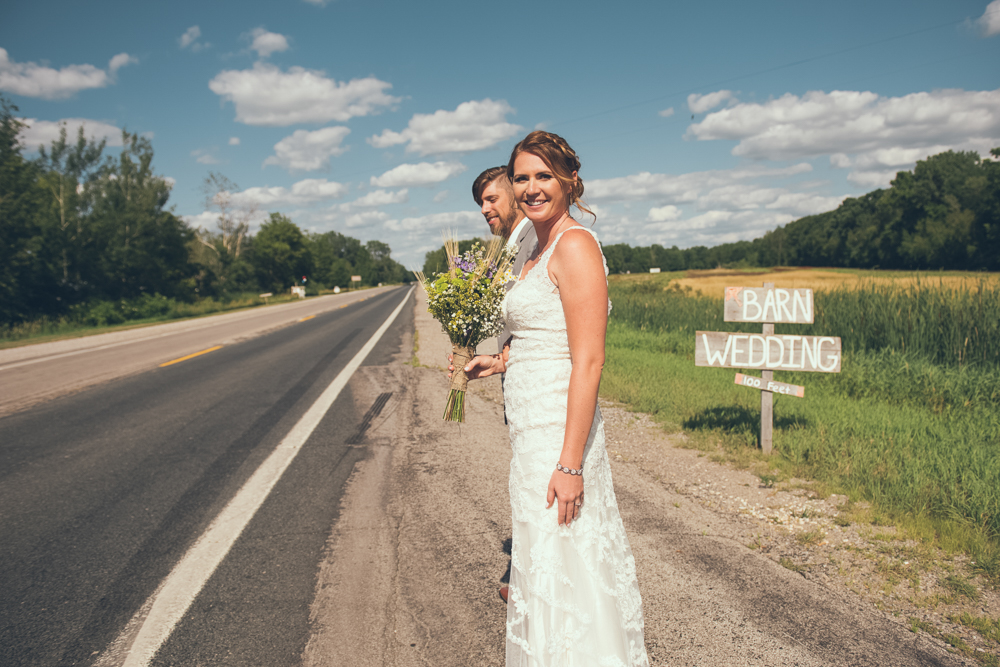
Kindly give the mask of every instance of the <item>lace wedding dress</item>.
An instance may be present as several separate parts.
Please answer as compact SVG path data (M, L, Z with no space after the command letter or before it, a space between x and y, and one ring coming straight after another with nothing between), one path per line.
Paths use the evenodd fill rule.
M576 226L559 234L530 272L507 293L503 311L513 338L506 370L504 393L512 450L510 489L513 534L506 637L506 667L629 667L649 665L643 641L643 619L634 561L617 507L605 444L603 421L598 407L584 452L584 500L578 517L567 527L557 525L557 504L546 510L548 485L561 452L566 424L568 390L572 365L560 293L548 276L547 264L562 235L577 229L593 234L590 230Z

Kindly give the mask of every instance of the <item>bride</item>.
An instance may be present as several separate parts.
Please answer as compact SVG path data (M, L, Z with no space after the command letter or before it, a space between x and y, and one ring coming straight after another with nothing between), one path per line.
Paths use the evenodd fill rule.
M598 406L598 392L603 364L608 313L607 268L596 235L569 216L570 205L591 213L580 200L584 190L578 156L561 136L536 130L515 146L507 167L517 201L536 229L538 244L504 303L504 315L512 337L500 355L475 357L465 369L470 379L505 372L504 396L513 456L510 471L513 540L506 638L507 667L648 666L643 639L643 618L635 564L617 507L605 445L603 421Z

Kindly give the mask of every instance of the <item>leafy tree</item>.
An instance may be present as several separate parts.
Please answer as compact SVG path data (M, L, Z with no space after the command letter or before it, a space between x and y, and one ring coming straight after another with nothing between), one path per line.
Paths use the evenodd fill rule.
M299 282L302 276L311 273L311 257L307 243L307 238L298 227L287 217L279 213L271 213L268 221L263 224L254 239L254 250L252 260L259 284L264 289L280 292Z
M314 234L309 236L309 245L312 261L313 270L317 281L326 286L331 288L335 286L345 287L349 286L353 266L349 258L356 256L357 251L360 247L360 242L335 231L331 231L323 234Z
M391 258L391 251L389 245L377 240L370 240L364 245L371 259L370 267L371 277L367 280L368 284L409 282L409 273L403 266Z
M202 189L205 194L205 209L216 209L220 212L217 221L218 232L214 235L208 234L200 235L203 244L212 249L218 254L225 254L234 259L239 258L245 249L245 241L249 234L250 224L258 212L257 203L236 198L240 187L219 172L210 172L203 184Z
M19 322L39 312L51 311L59 306L54 300L54 287L47 261L47 254L36 211L42 206L44 193L38 186L38 170L36 165L23 159L18 135L23 125L13 114L19 109L0 96L0 321L7 323Z
M197 266L195 278L198 293L205 296L229 296L258 290L256 271L252 261L252 237L250 233L250 224L260 210L255 202L238 197L239 186L220 173L211 171L201 187L205 197L205 209L218 211L216 230L197 229L196 234L198 246L189 246L190 261Z
M42 211L50 251L58 255L60 281L65 297L74 300L86 297L87 286L83 278L85 266L93 262L96 249L87 223L95 185L101 174L106 141L86 140L83 127L79 127L76 143L68 144L66 128L64 123L58 139L53 141L50 147L40 146L37 163L42 174L41 183L49 195L49 205Z
M153 151L149 140L123 131L123 146L118 159L107 166L95 183L91 226L96 244L102 251L84 277L98 287L100 296L115 299L137 297L145 293L158 293L168 296L188 297L193 286L190 280L194 269L188 262L187 243L194 238L192 231L170 211L164 209L170 194L170 185L152 171Z

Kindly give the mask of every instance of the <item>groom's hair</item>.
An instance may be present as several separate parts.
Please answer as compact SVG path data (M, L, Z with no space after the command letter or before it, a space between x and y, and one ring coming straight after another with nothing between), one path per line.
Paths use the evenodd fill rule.
M488 185L496 181L500 189L504 191L513 201L514 194L511 182L507 174L507 167L505 165L487 169L480 174L475 180L472 186L472 193L477 205L482 206L482 193Z

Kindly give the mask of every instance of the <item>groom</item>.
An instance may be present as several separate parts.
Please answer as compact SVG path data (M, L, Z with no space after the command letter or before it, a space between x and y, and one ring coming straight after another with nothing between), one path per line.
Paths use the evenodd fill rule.
M534 227L520 209L515 200L512 184L507 175L506 166L498 166L486 170L477 177L472 186L473 197L478 204L493 234L507 240L507 247L513 247L517 249L512 268L515 278L519 276L535 244L536 238ZM498 351L502 352L503 345L511 335L506 328L498 339ZM516 280L505 284L507 291L515 284Z
M507 247L517 248L512 268L515 278L504 286L508 291L513 287L536 243L536 235L533 225L520 209L515 199L512 184L507 175L507 166L498 166L483 171L475 180L472 187L472 194L493 234L505 238ZM512 335L506 327L497 339L498 352L502 353L504 344ZM451 364L452 356L449 352L448 359L449 378L454 368Z
M493 234L506 239L507 247L517 248L512 268L515 277L519 277L522 270L536 243L536 235L533 225L520 209L515 199L512 184L507 175L507 166L498 166L483 171L475 180L472 187L472 194ZM506 327L497 340L498 352L502 353L504 344L512 335ZM506 603L508 597L508 586L502 586L498 592ZM516 279L504 285L508 291L516 283ZM451 365L452 359L449 353L449 373L455 369Z

